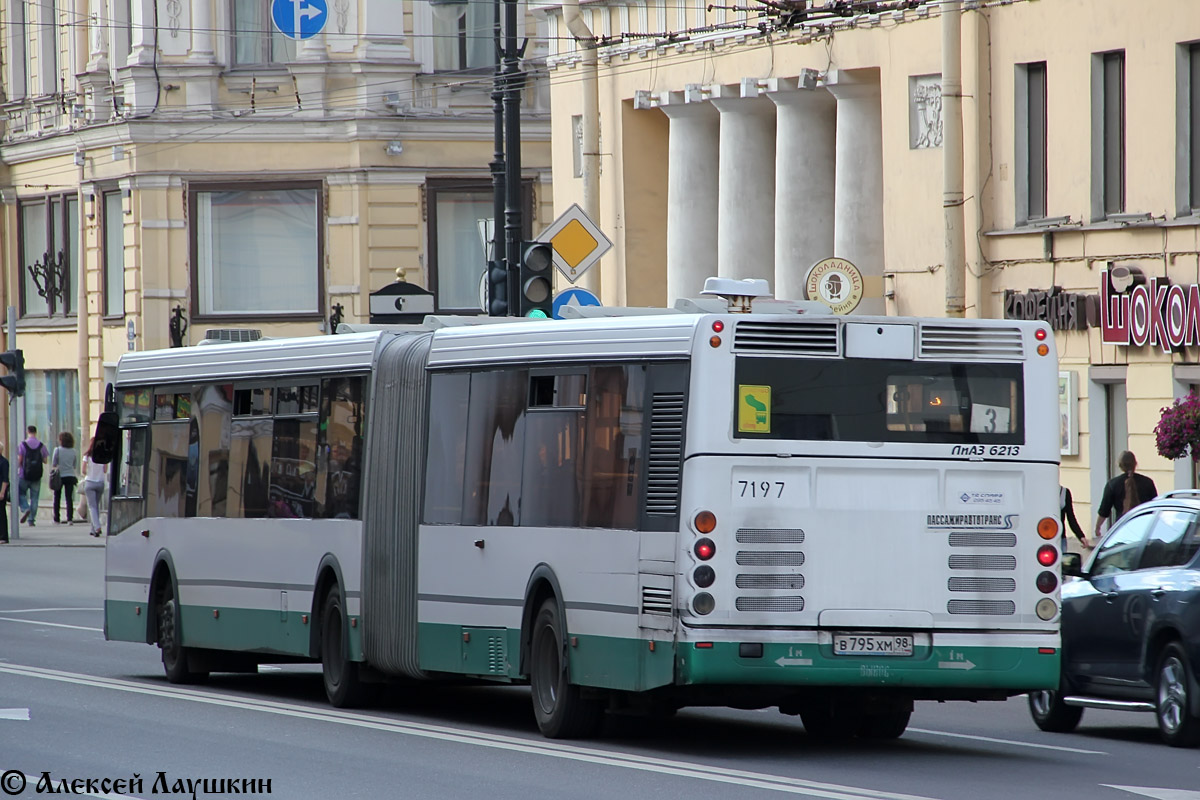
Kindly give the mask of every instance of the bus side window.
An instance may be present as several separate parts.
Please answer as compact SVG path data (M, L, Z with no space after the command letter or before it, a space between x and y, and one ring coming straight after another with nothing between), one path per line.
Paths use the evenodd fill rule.
M465 472L464 470L462 524L510 526L521 524L521 486L525 431L525 412L528 388L528 370L495 370L476 372L471 375Z
M461 524L463 513L468 423L469 393L471 377L468 373L435 373L430 376L429 427L425 483L423 522L427 524Z
M195 515L202 517L225 517L228 492L230 433L232 410L233 384L203 385L193 387L193 395L196 399L194 417L199 424L199 436L196 455L198 459L195 490Z
M317 494L317 515L326 518L359 518L359 500L362 471L362 457L365 415L363 377L328 379L322 383L322 392Z
M579 523L585 527L634 529L638 527L645 387L645 367L640 365L594 367L586 414L585 459Z

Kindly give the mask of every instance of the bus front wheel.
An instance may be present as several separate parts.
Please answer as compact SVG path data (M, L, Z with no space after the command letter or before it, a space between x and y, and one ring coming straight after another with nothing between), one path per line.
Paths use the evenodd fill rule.
M176 684L187 684L201 682L208 677L208 672L194 671L189 668L189 654L187 648L182 646L180 637L179 608L171 583L167 580L161 592L157 612L157 643L161 650L162 663L168 682Z
M543 602L536 615L532 631L530 655L531 659L530 678L533 706L538 727L546 738L585 738L597 733L603 718L603 707L598 699L584 697L579 686L570 683L565 655L565 626L560 614L557 602L552 598Z
M344 621L345 617L340 591L335 587L327 593L322 605L320 650L324 688L330 704L338 708L351 708L362 704L364 689L360 679L358 663L349 659L349 650Z

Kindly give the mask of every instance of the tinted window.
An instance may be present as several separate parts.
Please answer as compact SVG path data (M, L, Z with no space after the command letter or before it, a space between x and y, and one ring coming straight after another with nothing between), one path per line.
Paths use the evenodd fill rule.
M583 480L583 411L540 410L530 409L525 418L525 444L520 524L530 526L566 527L579 525L581 487Z
M118 475L118 484L115 495L125 497L143 497L147 446L149 435L149 427L144 426L123 430L122 457Z
M182 422L158 423L151 426L151 444L148 467L148 484L151 490L148 496L147 515L151 517L184 517L185 490L188 462L189 422Z
M636 529L638 524L641 477L643 469L642 447L646 367L626 366L598 367L592 370L591 392L588 397L585 462L581 503L582 525L589 527Z
M734 432L740 438L808 440L970 443L1023 443L1022 372L1020 364L956 364L877 359L822 360L740 357L736 361Z
M1138 567L1144 569L1159 567L1178 566L1189 562L1195 551L1184 544L1189 541L1195 542L1195 536L1191 534L1196 525L1196 517L1192 511L1167 509L1160 512L1148 536Z
M464 476L467 444L469 395L471 376L465 373L450 374L443 373L430 376L430 417L423 521L429 524L457 524L461 522L464 494Z
M318 491L319 515L328 518L358 518L359 495L362 473L363 442L365 419L363 377L327 380L323 385L322 434L323 438Z
M198 464L198 477L196 492L195 514L204 517L212 516L221 517L226 516L226 510L229 468L229 454L233 389L232 385L194 386L193 395L196 399L196 416L199 422Z
M471 375L462 523L472 525L520 525L522 471L524 444L525 409L528 387L527 371L521 370L506 372L482 372Z
M234 419L231 424L229 480L228 484L227 517L263 517L267 515L273 423L272 418L249 418L245 419Z
M277 418L274 422L270 467L270 484L267 515L271 517L290 518L305 518L314 516L316 483L317 419L313 418Z
M1104 540L1096 552L1091 563L1090 574L1094 576L1134 570L1138 565L1141 548L1154 520L1153 512L1128 518L1115 528Z

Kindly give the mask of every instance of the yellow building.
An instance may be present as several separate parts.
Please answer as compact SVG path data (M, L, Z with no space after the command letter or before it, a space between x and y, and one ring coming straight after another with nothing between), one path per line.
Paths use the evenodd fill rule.
M432 290L436 311L479 313L484 254L478 220L492 217L494 3L473 0L436 9L423 0L278 0L274 5L326 17L318 34L296 41L272 26L270 0L0 0L0 86L0 250L4 267L0 306L17 308L16 336L29 370L23 414L51 444L59 431L86 432L99 410L106 378L122 352L171 346L197 343L212 329L259 329L264 337L328 334L331 317L366 322L371 293L395 281L400 267L406 280ZM524 55L529 77L522 94L522 177L526 231L537 231L552 219L548 99L539 22L521 6L521 36L534 40Z
M606 0L547 4L556 203L584 202L588 153L598 153L597 221L617 244L602 264L601 291L606 304L659 305L698 291L705 275L767 278L780 297L801 298L811 266L835 255L855 263L864 278L859 313L1040 317L1055 325L1062 374L1063 482L1071 488L1090 537L1101 490L1121 450L1131 448L1160 489L1196 486L1189 462L1158 457L1153 432L1161 408L1200 382L1200 343L1180 320L1195 311L1186 288L1200 281L1200 6L1193 0L1005 0L1001 2L784 2L751 10L681 0ZM1102 278L1112 267L1120 277L1111 309L1132 308L1133 330L1101 332ZM594 73L596 115L586 107ZM582 146L589 132L600 137L598 149ZM590 33L600 47L583 46Z

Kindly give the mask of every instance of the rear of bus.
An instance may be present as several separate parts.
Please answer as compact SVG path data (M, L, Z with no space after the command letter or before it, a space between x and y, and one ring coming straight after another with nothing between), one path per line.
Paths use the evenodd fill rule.
M702 696L706 689L739 702L790 706L821 695L852 697L855 692L906 702L917 699L995 699L1059 684L1059 567L1057 362L1052 334L1044 324L1006 321L729 315L705 316L698 327L692 365L682 489L677 683Z

